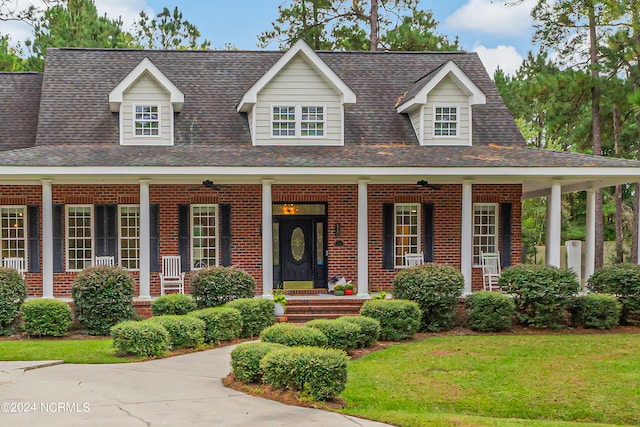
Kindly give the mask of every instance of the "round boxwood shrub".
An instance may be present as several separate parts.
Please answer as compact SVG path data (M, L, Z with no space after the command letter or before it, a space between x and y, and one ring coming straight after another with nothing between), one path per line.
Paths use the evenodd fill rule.
M626 324L640 324L640 266L632 264L620 264L612 266L605 267L595 272L588 280L587 287L591 292L615 295L622 305L621 317L620 322Z
M153 322L139 321L125 321L119 323L111 328L111 336L113 340L113 344L118 355L131 355L141 357L151 357L160 355L166 352L169 347L169 335L165 328L158 324Z
M435 264L426 264L402 270L395 276L393 283L394 287L393 293L395 298L416 301L422 312L421 329L425 331L433 331L448 330L452 328L459 303L459 299L464 288L464 279L460 271L451 266Z
M250 298L254 296L255 288L255 281L252 276L240 269L232 267L212 267L196 271L191 277L190 282L193 296L199 309L204 308L219 306L236 299L243 298Z
M360 311L360 314L377 320L380 324L380 340L399 340L411 338L417 333L420 326L421 318L421 312L417 303L412 301L400 300L369 300L364 303Z
M21 304L25 301L27 295L25 283L21 275L17 270L8 268L0 267L0 335L10 335L13 331L13 327L19 312Z
M241 338L247 338L257 336L267 327L275 323L274 310L274 301L262 298L242 298L230 302L225 305L228 307L235 308L241 312L242 318L242 327Z
M278 343L256 342L255 343L239 344L231 353L231 364L234 376L236 380L247 383L256 383L260 382L264 373L260 366L260 360L267 354L275 350L287 347Z
M328 343L327 337L321 330L314 328L307 328L302 325L297 325L289 323L278 323L263 330L260 335L261 341L282 344L288 346L311 346L326 347Z
M486 291L482 291L471 294L467 298L465 304L467 315L466 323L469 328L475 331L490 332L504 331L512 328L512 319L515 315L515 306L512 298L506 295L495 292Z
M333 398L340 394L345 388L347 379L347 356L344 351L335 349L326 349L315 347L292 347L270 352L261 359L260 366L264 373L263 378L264 382L276 388L283 389L289 389L306 392L315 399L324 400Z
M242 326L243 322L241 314L239 310L229 307L214 307L194 311L188 314L204 321L204 338L207 343L217 343L220 341L226 341L235 339L240 337L242 330Z
M22 328L27 334L35 336L63 336L67 333L72 321L72 313L69 304L63 301L50 299L35 299L23 303L20 310L22 321Z
M145 321L158 324L165 328L168 333L169 339L169 349L190 348L196 347L203 344L204 340L204 336L205 322L198 318L188 315L167 315L149 318Z
M155 299L151 305L151 309L154 316L171 315L183 315L188 313L197 309L197 306L194 299L189 295L178 293L161 296Z
M352 323L358 325L360 328L360 332L358 338L358 348L366 348L375 345L380 335L380 323L378 320L365 316L342 316L336 320Z
M505 292L512 295L515 305L518 319L523 325L541 328L559 329L565 325L565 314L579 289L579 284L574 273L569 270L548 266L526 264L509 267L503 270L499 279L499 286Z
M327 347L348 351L355 349L358 345L358 338L360 337L361 329L357 324L337 320L319 319L308 321L304 326L318 329L324 333L327 338Z
M586 328L611 329L619 324L621 312L621 304L615 296L606 294L588 294L577 298L572 305L571 310L572 317L575 324L582 325Z
M134 295L134 281L129 272L117 266L96 266L87 268L78 273L73 283L71 291L74 304L74 309L76 317L90 335L107 335L111 327L119 322L131 319L134 314L134 309L132 299Z

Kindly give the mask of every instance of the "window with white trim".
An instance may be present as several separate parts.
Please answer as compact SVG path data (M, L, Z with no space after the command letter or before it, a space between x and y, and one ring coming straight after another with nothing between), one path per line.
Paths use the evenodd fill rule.
M2 258L15 257L19 257L25 259L25 266L26 264L26 206L1 206L0 211L1 224L0 222L1 238Z
M134 105L134 136L160 136L160 105Z
M458 112L458 107L454 106L434 106L434 136L438 137L445 136L457 136Z
M295 106L272 106L272 136L280 137L285 136L295 136L296 122Z
M295 106L272 106L272 116L271 121L272 137L295 137L324 138L325 134L325 106L320 106L304 105L302 106L299 105Z
M94 246L93 239L93 206L89 205L66 205L66 237L67 259L67 271L78 271L83 269L92 265L94 255L93 250Z
M191 252L192 256L191 263L191 267L195 269L218 266L218 205L195 204L197 205L191 205Z
M395 211L394 230L395 252L395 267L401 267L405 265L404 258L404 253L415 254L420 253L420 204L414 203L398 203L394 205Z
M320 106L301 106L301 136L319 137L324 136L324 107Z
M140 209L139 205L118 205L119 212L118 217L120 266L126 269L133 270L139 270L140 266Z
M488 253L498 253L498 223L497 219L498 203L475 203L473 206L473 263L476 267L481 265L481 252Z

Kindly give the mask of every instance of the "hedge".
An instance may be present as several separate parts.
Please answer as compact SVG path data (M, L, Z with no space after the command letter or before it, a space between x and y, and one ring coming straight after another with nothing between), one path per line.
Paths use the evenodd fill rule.
M188 313L197 309L196 301L189 295L178 293L161 296L152 301L151 309L154 316L169 315L183 315Z
M574 323L584 326L586 328L595 328L603 330L610 329L618 325L620 320L621 312L621 304L615 296L606 294L588 294L577 298L572 305L571 311Z
M282 344L288 346L309 346L326 347L328 343L327 337L321 330L313 328L308 328L301 325L297 325L289 323L278 323L267 328L261 332L260 337L261 341Z
M205 341L209 343L217 343L220 341L232 340L240 337L243 323L241 314L239 310L229 307L213 307L194 311L188 314L204 321L205 325L204 336Z
M274 310L274 301L262 298L242 298L227 303L226 306L239 310L242 316L242 328L241 337L246 338L258 336L263 329L275 323Z
M62 336L66 335L72 322L72 313L69 304L63 301L51 299L36 299L25 302L21 307L22 328L28 335L39 336Z
M506 295L495 292L485 291L481 291L472 294L467 297L465 302L466 314L466 323L469 328L476 331L487 332L505 331L510 329L513 325L513 318L516 314L515 309L515 305L512 298Z
M240 269L232 267L213 267L197 270L191 277L190 282L193 296L199 309L204 308L219 306L236 299L253 297L255 292L255 281L252 276Z
M376 344L380 334L380 323L378 320L365 316L342 316L336 320L352 323L358 325L360 328L360 332L358 338L358 347L363 348L370 347Z
M160 325L151 322L137 321L126 321L117 324L111 328L111 334L113 341L113 345L119 355L132 355L140 357L151 357L160 355L166 352L169 348L169 335L165 328Z
M315 328L323 332L327 338L327 347L348 351L355 349L358 345L358 340L362 331L362 329L356 324L343 321L323 319L317 319L306 322L305 327Z
M597 271L588 279L587 288L593 293L612 294L616 296L622 305L621 318L621 322L627 324L640 324L640 266L633 264L621 264L612 266L605 267Z
M419 330L421 319L421 312L417 303L411 301L401 300L369 300L364 303L359 314L375 319L380 323L380 340L400 340L413 337Z
M20 311L20 307L27 297L27 293L25 284L21 274L17 270L8 268L0 267L0 335L9 335L13 332L15 323Z
M275 350L287 347L278 343L258 342L238 345L231 353L231 364L234 376L236 380L247 383L256 383L260 382L264 373L260 366L261 359L267 354Z
M204 340L205 321L189 315L166 315L149 318L145 321L157 324L165 328L168 333L169 340L168 342L170 349L189 348L197 347L203 344Z

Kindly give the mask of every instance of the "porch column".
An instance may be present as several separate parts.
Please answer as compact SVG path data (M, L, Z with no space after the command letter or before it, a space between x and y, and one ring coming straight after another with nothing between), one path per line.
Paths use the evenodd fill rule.
M596 208L595 196L596 190L592 188L587 189L586 208L586 228L585 255L584 278L585 283L594 272L595 262L595 206Z
M139 179L140 191L140 260L139 283L139 299L150 299L150 212L149 179Z
M546 264L550 266L560 267L561 259L561 186L559 182L554 180L552 183L551 192L549 203L550 207L549 210L548 227L547 232L549 236L548 241L548 256Z
M357 296L361 298L370 298L368 287L368 188L367 190L368 179L358 179L358 201L357 216L358 220L357 237L358 241L357 252L357 288L358 292Z
M43 266L42 274L43 298L54 298L53 263L54 256L53 253L53 213L52 190L52 179L42 179L42 240L43 258L42 262Z
M465 285L463 294L468 295L472 293L472 277L473 255L473 214L472 191L472 180L464 180L462 187L462 217L461 221L462 225L461 234L461 272L464 278Z
M273 230L272 207L272 179L262 179L262 243L263 297L267 298L272 296L273 286Z

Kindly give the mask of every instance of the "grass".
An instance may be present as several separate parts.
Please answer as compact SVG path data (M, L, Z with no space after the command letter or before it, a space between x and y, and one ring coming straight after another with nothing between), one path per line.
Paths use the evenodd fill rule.
M444 336L391 347L349 363L349 377L343 397L348 406L340 412L403 426L419 427L424 426L553 426L640 425L640 335L619 334L611 335L590 335L459 336Z
M21 340L0 340L0 361L22 361L45 360L62 360L66 363L93 364L116 363L127 363L145 359L126 357L115 357L111 339L59 340L61 339L23 339Z

